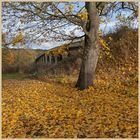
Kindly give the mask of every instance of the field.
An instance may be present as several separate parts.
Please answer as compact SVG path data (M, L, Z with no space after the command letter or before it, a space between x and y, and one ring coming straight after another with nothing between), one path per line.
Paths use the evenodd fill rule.
M72 137L79 138L89 137L96 138L121 137L125 138L127 137L134 138L138 137L138 106L137 67L130 67L128 71L128 66L115 73L115 75L110 75L104 72L104 78L100 76L102 74L98 72L94 87L81 91L77 90L74 86L76 80L76 76L68 76L64 75L62 76L48 77L44 77L44 80L35 80L27 78L23 78L19 79L19 75L16 76L4 79L2 85L3 94L2 95L2 105L3 109L2 116L2 127L3 125L2 134L3 138L9 137L28 138L45 137L62 138L74 138ZM127 75L127 78L124 77Z

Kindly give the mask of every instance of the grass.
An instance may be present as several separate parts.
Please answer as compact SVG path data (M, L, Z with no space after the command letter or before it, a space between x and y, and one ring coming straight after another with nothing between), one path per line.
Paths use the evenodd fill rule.
M22 80L26 75L25 74L13 73L3 73L2 76L2 80L11 79L15 79Z

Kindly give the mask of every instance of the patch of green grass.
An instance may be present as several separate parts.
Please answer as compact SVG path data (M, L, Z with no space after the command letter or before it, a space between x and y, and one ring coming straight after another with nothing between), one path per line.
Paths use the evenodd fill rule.
M2 74L2 78L3 80L8 79L23 79L25 76L25 74L13 73L5 73L7 74Z

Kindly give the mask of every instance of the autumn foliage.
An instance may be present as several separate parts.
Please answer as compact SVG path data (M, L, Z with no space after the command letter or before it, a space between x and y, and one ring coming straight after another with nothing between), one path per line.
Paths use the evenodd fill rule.
M19 43L23 43L24 41L24 37L22 32L21 32L16 36L14 37L11 43L11 44L15 45Z
M77 78L78 71L74 69L68 76L65 73L51 76L47 75L43 75L34 80L27 77L21 80L15 79L16 80L11 79L3 80L2 91L2 137L5 138L138 138L138 53L137 55L138 49L137 45L138 39L138 34L136 30L121 28L118 32L109 34L108 36L104 37L100 40L101 48L99 62L97 68L97 74L96 79L94 82L94 86L82 91L74 88ZM129 46L126 51L125 46Z
M138 105L137 74L137 70L134 66L132 70L127 72L127 79L123 73L127 71L127 66L123 70L111 75L110 76L104 73L104 77L98 75L97 79L94 86L84 91L80 91L74 88L73 87L75 79L69 76L47 78L49 80L42 81L25 79L21 81L15 80L7 80L3 81L3 89L2 100L3 111L2 115L3 137L30 138L37 138L35 137L44 138L74 138L72 137L79 138L89 137L95 138L122 137L126 138L127 137L134 138L138 137ZM124 75L121 77L122 73Z

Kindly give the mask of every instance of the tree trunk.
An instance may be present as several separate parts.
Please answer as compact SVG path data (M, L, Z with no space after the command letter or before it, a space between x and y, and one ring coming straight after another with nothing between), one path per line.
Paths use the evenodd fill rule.
M98 18L99 18L96 7L95 2L86 2L86 7L88 14L88 21L86 25L86 29L87 33L85 33L85 42L83 54L82 63L80 71L78 80L76 86L77 87L82 90L88 88L89 86L93 86L93 81L95 77L95 71L97 64L99 51L98 34L99 21Z

